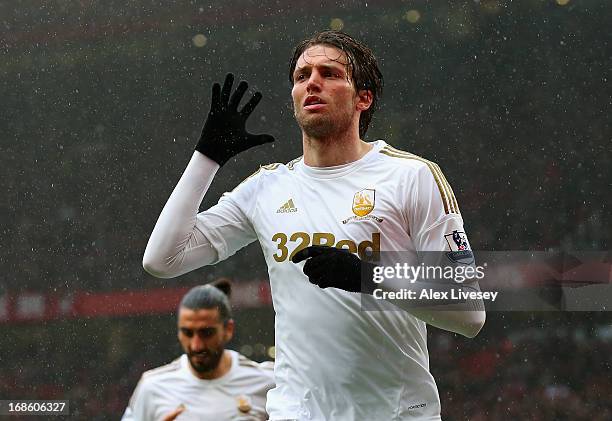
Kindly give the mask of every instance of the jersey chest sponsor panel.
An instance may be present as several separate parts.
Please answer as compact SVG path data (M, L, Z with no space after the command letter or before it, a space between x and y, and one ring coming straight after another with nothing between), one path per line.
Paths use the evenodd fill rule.
M363 258L367 252L386 250L413 250L414 246L408 234L405 218L400 211L402 203L391 181L385 179L385 175L372 169L353 176L327 180L310 179L296 171L277 169L278 174L270 174L264 186L260 186L256 208L253 214L253 224L269 264L280 263L289 260L298 251L310 245L326 245L347 249Z

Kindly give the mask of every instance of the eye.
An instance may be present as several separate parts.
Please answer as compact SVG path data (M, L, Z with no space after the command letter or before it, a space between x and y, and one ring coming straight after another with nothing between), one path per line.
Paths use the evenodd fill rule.
M190 338L194 335L194 331L190 329L185 328L181 328L180 330L183 335Z
M214 328L205 328L203 329L202 329L198 332L201 337L211 337L215 335L216 333L216 329Z

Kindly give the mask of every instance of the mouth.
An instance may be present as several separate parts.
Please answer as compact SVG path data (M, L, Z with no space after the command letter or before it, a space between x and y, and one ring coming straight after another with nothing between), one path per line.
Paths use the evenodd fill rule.
M320 98L316 96L312 95L311 95L307 97L306 98L304 102L304 109L309 110L314 110L322 108L326 105L324 101Z

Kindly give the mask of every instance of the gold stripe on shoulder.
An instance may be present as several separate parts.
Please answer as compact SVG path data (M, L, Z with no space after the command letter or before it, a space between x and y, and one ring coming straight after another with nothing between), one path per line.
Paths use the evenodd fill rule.
M428 167L431 172L438 187L443 202L444 208L446 214L450 213L449 202L446 191L436 169L434 168L432 164L423 159L411 154L405 153L398 153L383 149L379 152L389 156L398 158L416 160L425 163Z
M260 167L260 168L250 175L240 182L232 191L232 192L235 190L240 186L251 178L258 174L261 171L262 167ZM228 193L224 193L223 195L224 195Z
M417 155L412 154L412 153L395 148L388 144L386 145L385 145L383 149L387 149L392 152L410 155L415 156Z
M278 168L281 164L279 163L270 163L272 164L261 165L258 170L257 170L253 173L240 182L232 191L236 190L236 189L251 178L257 175L260 171L265 170L274 170ZM226 194L228 193L223 193Z
M443 174L440 168L437 164L427 160L429 166L432 171L436 173L439 180L440 180L439 187L441 186L444 192L443 196L447 203L446 203L449 210L445 213L459 213L457 208L455 206L455 201L454 196L451 188Z
M266 170L274 170L278 168L281 164L279 163L270 163L272 164L263 165L260 167Z
M451 207L453 208L454 212L455 213L459 214L460 213L458 203L455 196L451 186L446 179L441 169L437 163L434 163L434 164L440 175L444 183L447 188L451 202Z
M286 165L289 170L293 170L296 163L302 159L302 156L299 157L294 159L287 163Z
M459 207L453 191L438 165L433 162L416 155L403 151L394 148L387 145L381 149L379 152L392 157L417 160L426 164L431 172L438 187L442 200L446 214L453 213L459 214Z

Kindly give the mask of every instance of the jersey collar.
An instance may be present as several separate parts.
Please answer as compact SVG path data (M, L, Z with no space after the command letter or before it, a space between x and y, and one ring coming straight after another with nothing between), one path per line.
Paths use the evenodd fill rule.
M382 140L378 140L373 142L368 142L374 147L363 156L363 157L356 161L341 165L326 167L315 167L307 166L302 159L296 167L297 170L304 175L312 178L321 179L331 179L343 177L361 168L377 157L378 151L387 144Z

